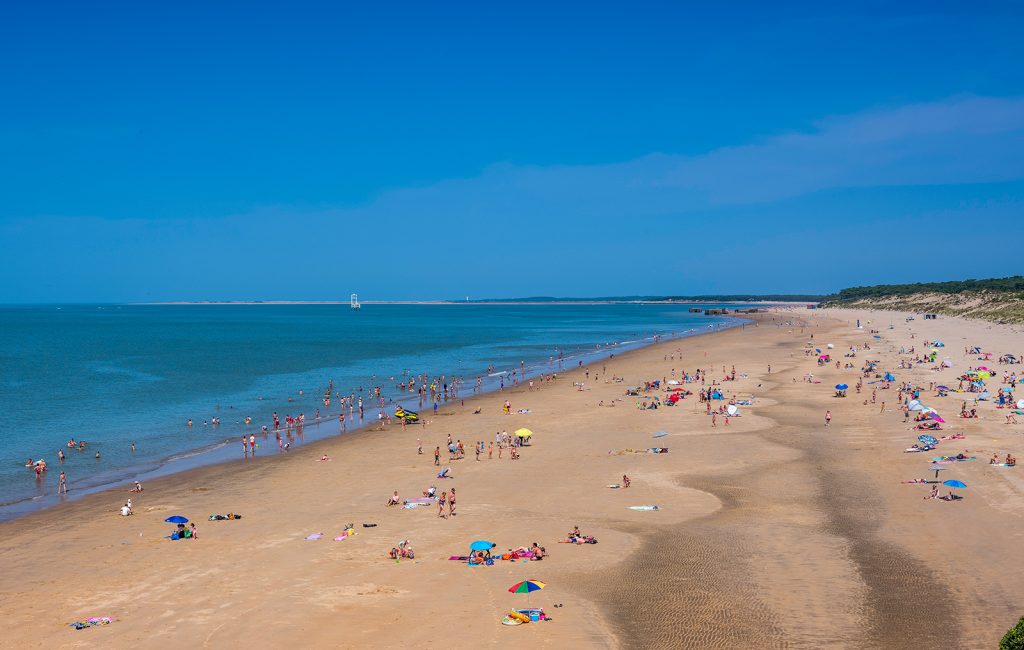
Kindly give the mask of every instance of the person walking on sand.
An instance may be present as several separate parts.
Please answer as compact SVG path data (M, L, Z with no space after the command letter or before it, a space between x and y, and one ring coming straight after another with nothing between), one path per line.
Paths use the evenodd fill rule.
M455 508L456 508L455 497L455 488L453 487L450 492L448 499L449 509L449 515L453 517L456 515Z
M435 446L434 457L434 465L436 466L440 466L440 461L439 463L440 455L440 448L438 445L436 448Z
M58 495L64 494L65 496L67 493L67 486L66 475L64 471L61 471L59 478Z
M447 518L444 512L445 507L447 498L447 491L442 491L441 495L438 500L439 511L438 512L438 517L443 518Z
M624 474L622 478L622 484L623 488L629 488L631 482L628 476Z
M420 456L421 455L423 454L422 447L422 440L419 438L417 438L417 452ZM404 419L403 417L403 421L404 423Z
M832 420L832 415L830 410L827 410L825 416L825 425L826 427L830 426L831 418Z

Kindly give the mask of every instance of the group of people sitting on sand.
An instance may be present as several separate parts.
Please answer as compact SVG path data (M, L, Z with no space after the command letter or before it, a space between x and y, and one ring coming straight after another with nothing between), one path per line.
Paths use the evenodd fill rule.
M961 409L960 416L961 418L970 419L977 419L978 417L977 409L975 408L967 409L965 402Z
M516 561L514 560L527 559L531 561L538 561L543 560L546 555L546 549L540 546L536 541L530 547L522 546L507 551L499 556L492 555L491 549L486 549L473 551L469 558L469 564L474 565L492 565L496 559Z
M1011 467L1016 465L1016 458L1007 452L1005 460L1002 464L1004 464ZM988 464L996 465L1000 463L999 457L997 453L993 453L993 455Z
M938 484L934 484L928 496L924 497L925 500L934 499L949 501L961 500L963 497L956 495L951 488L947 495L942 497L938 497L939 489Z
M169 537L171 540L188 539L197 539L197 531L194 523L190 523L188 528L182 523L178 523L176 528Z
M578 526L574 526L573 530L568 533L565 539L559 541L559 543L584 544L597 544L597 539L591 535L582 535Z
M389 558L397 560L403 558L414 559L415 555L409 540L402 540L397 546L392 548L389 552Z

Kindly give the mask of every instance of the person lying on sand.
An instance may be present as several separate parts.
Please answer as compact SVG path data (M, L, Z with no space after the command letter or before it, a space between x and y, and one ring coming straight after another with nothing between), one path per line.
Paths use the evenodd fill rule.
M331 460L325 453L319 460L319 462L329 461Z

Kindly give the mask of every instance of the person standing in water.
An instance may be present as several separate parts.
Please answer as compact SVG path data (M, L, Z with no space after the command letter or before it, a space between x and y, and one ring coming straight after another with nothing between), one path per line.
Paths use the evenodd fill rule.
M67 495L67 485L66 474L62 471L59 477L58 496L62 494Z

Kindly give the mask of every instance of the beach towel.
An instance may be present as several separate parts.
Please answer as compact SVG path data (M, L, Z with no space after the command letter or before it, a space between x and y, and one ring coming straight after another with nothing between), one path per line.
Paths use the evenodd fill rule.
M305 537L306 540L317 540L323 537L324 533L320 532L322 533L317 533L311 534Z
M606 486L607 488L616 489L620 488L620 485L618 484L611 484Z
M471 558L468 556L450 556L448 561L453 561L468 562Z
M641 511L656 511L661 509L658 505L641 505L639 506L629 506L628 508L632 510Z
M79 630L95 626L107 625L111 623L113 619L110 617L89 617L82 621L76 621L69 624L70 627Z
M426 503L420 502L411 502L403 505L401 509L412 509L421 506L427 505Z

